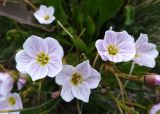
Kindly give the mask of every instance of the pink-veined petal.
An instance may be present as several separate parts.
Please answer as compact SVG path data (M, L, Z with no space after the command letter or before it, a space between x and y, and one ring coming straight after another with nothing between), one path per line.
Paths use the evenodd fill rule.
M107 61L108 60L106 56L103 54L107 51L106 50L103 45L103 40L97 40L96 43L96 47L98 52L102 59L102 60Z
M144 66L152 68L154 67L156 63L155 64L155 59L152 57L144 53L141 53L137 54L137 57L133 59L133 61L141 66Z
M89 77L91 73L91 67L89 63L89 60L87 60L81 63L75 67L75 71L76 73L80 73L84 79Z
M148 35L147 34L143 34L141 33L135 44L136 44L136 47L140 47L138 46L144 43L147 43L148 41Z
M48 46L46 41L45 43L45 40L38 36L33 35L29 37L25 42L23 46L25 52L30 56L35 58L37 55L38 54L42 52L48 53Z
M39 63L38 65L36 61L33 61L29 63L26 68L27 69L27 73L31 76L32 80L35 81L39 79L41 79L47 76L48 72L48 66L47 65L43 66L40 66Z
M123 32L117 32L117 45L118 45L125 42L127 43L131 42L134 43L134 39L125 31L121 31Z
M14 79L7 73L0 73L0 94L5 96L7 94L12 90L14 83Z
M63 99L64 100L67 102L70 102L74 97L73 93L72 92L72 86L68 83L67 83L63 85L62 88L61 92L61 96Z
M105 54L108 58L108 60L116 63L117 62L122 62L123 58L122 58L121 54L117 54L112 56L113 55L111 55L106 52Z
M92 89L93 89L97 88L99 83L101 79L100 73L94 69L92 67L91 76L86 79L85 78L85 82L87 82L88 86Z
M74 72L75 68L73 66L69 65L64 65L62 70L58 75L57 73L55 80L56 78L56 83L60 85L64 85L66 83L70 81L71 77Z
M89 87L87 83L83 83L80 85L76 86L72 86L72 90L73 94L76 98L85 102L88 102L89 100L90 92L91 92Z
M136 51L135 46L135 44L130 42L126 43L125 42L118 45L119 51L119 53L122 57L124 62L125 61L126 62L132 60L135 56Z
M16 68L22 73L26 73L26 68L27 64L31 62L33 59L33 58L28 55L24 50L19 51L16 55L15 58L17 64Z
M50 56L50 60L48 64L47 63L48 69L48 74L46 74L50 77L55 77L62 69L63 68L62 61L61 57L55 56Z
M63 49L57 40L53 38L49 37L48 37L45 39L48 45L48 53L51 54L55 54L55 56L58 56L63 57L64 54Z
M116 32L112 31L113 30L109 30L105 32L104 41L103 43L104 47L105 47L110 44L116 44L117 42L117 36Z
M156 45L151 43L144 43L140 45L137 49L137 53L145 53L153 57L154 58L156 58L158 55L158 51L156 49Z

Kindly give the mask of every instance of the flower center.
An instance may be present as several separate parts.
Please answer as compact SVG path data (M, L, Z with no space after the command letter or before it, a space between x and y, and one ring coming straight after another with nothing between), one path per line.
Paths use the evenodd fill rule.
M108 53L113 56L114 54L115 56L118 52L118 48L114 45L110 45L108 46L107 47Z
M43 51L42 53L39 53L36 58L36 60L39 65L44 66L49 63L49 57L47 53L46 55Z
M51 16L47 15L44 17L44 21L45 19L46 21L50 19L50 17Z
M72 84L76 86L82 83L83 80L81 75L77 73L75 73L72 75L71 82Z
M16 103L16 99L14 97L10 97L9 96L8 101L11 106L14 106Z

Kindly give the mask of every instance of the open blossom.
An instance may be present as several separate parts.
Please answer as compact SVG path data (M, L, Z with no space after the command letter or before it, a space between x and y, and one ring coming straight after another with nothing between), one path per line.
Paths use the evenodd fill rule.
M8 73L0 73L0 97L4 96L9 93L12 89L13 88L14 80ZM1 103L0 102L0 104L1 104Z
M16 59L17 64L16 68L22 73L28 73L31 77L33 81L46 77L48 75L49 77L53 77L59 73L62 69L62 58L64 53L63 50L58 41L53 38L49 37L43 39L40 37L33 35L32 36L28 38L25 42L23 46L24 50L19 51L16 55L15 59Z
M124 62L122 61L126 62L129 61L133 59L135 55L135 48L134 39L125 31L121 32L117 32L110 30L109 30L105 32L105 35L103 40L100 40L100 39L96 41L96 47L100 56L101 56L102 60L107 61L107 60L115 62Z
M8 93L7 96L4 97L0 99L0 111L14 110L23 109L23 107L21 99L19 95L20 94L15 93L11 94L13 93ZM4 114L20 114L20 112L7 112L5 113L1 113Z
M150 109L150 113L148 114L160 114L160 103L155 105Z
M97 87L100 81L101 77L100 78L100 73L95 70L96 69L91 68L91 67L88 60L87 60L74 67L70 65L64 65L63 69L62 70L56 77L56 83L62 86L61 95L61 96L65 101L70 102L75 96L78 99L83 100L81 101L87 102L89 101L90 91L91 93L90 89L98 88Z
M148 43L148 38L147 34L140 34L139 38L138 39L135 44L136 48L136 54L134 59L133 60L133 61L141 66L144 66L153 68L155 65L155 59L158 55L158 51L156 49L156 45L152 43Z
M50 24L55 20L54 13L54 8L50 6L51 7L46 7L45 5L41 5L39 9L34 13L35 18L40 22L38 23L45 24Z

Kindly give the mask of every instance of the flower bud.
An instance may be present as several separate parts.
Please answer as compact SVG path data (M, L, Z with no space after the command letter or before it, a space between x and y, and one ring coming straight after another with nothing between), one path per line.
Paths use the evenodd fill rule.
M160 85L160 75L154 74L150 74L145 76L145 80L144 80L146 84L153 85Z
M51 93L51 97L54 99L60 96L60 91L56 91Z
M24 86L27 80L27 79L28 78L23 75L21 73L18 79L17 84L18 90L21 90Z

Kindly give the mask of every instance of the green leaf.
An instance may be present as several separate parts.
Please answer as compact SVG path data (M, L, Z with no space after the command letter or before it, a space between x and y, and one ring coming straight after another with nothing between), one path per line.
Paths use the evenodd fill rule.
M123 0L99 0L100 2L98 8L99 6L99 14L98 23L97 24L98 28L101 28L105 22L116 14L119 10L123 3Z
M84 1L82 6L83 6L82 10L83 10L85 16L89 16L94 17L98 11L98 7L97 4L99 4L99 0L86 0Z
M84 52L87 50L87 46L83 40L79 38L74 38L73 41L76 47L77 48L81 51L85 51Z
M87 18L86 25L86 29L87 35L93 37L91 36L95 33L96 29L95 24L93 20L89 15Z
M134 21L135 12L135 8L132 6L126 6L126 11L125 15L126 17L125 24L127 25L131 25Z

